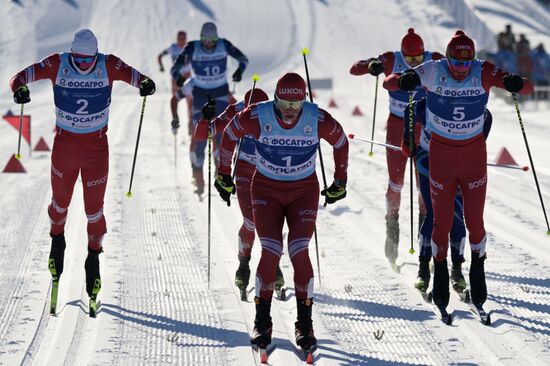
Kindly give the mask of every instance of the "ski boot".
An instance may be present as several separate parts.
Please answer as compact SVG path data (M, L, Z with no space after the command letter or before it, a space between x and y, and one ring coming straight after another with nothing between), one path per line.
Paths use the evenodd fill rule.
M286 288L284 287L285 283L282 271L281 270L279 264L276 269L276 275L275 290L277 297L281 300L286 300Z
M250 341L252 345L255 345L256 347L265 349L271 342L272 336L272 322L270 314L271 300L266 300L256 297L254 299L256 311L256 316L255 316L253 333Z
M396 261L398 254L399 229L399 225L398 216L396 217L386 217L386 232L385 253L386 257L389 261L392 268L395 272L399 272L399 268L396 263Z
M101 289L100 267L99 256L103 249L95 250L88 247L88 254L87 258L85 262L86 282L86 289L87 293L90 298L89 303L89 316L95 319L97 311L97 301L96 303L97 296Z
M424 293L427 291L429 284L431 275L430 274L430 270L429 266L431 257L419 256L419 268L416 280L414 284L415 288Z
M58 290L60 277L63 271L64 257L64 253L66 246L65 238L64 237L64 233L57 235L50 235L52 239L51 249L49 255L48 264L49 270L52 276L51 300L50 305L50 314L55 314L56 312Z
M449 302L450 293L449 292L449 276L447 264L447 260L446 259L440 262L434 260L434 271L433 294L433 301L436 306L441 309L445 309Z
M313 303L312 298L310 298L303 300L297 299L297 322L295 322L295 330L296 344L303 349L309 349L313 347L317 344L317 340L314 334L312 323L312 307Z
M249 264L251 257L249 256L244 256L238 255L239 263L240 263L235 275L235 285L239 288L242 301L247 301L247 288L249 283L250 275L250 271Z
M462 271L461 267L462 263L460 262L453 262L452 265L450 280L453 288L455 292L462 293L463 291L467 289L468 285L462 273Z
M473 304L477 307L482 307L485 302L487 298L487 290L485 276L484 266L484 262L486 258L486 255L480 258L478 252L471 252L471 264L469 276L470 281L471 293L471 300Z
M204 189L205 185L202 168L192 167L192 170L194 182L196 188L194 192L195 193L200 196L204 193Z

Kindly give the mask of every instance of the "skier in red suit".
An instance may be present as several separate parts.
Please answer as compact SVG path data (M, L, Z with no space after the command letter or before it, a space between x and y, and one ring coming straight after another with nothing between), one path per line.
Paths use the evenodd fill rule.
M320 193L326 197L327 203L333 203L345 197L346 191L348 148L347 138L341 126L329 113L306 101L306 85L302 77L295 73L286 73L277 83L274 100L253 105L236 116L226 128L222 137L218 175L215 184L222 198L228 202L236 187L231 178L231 160L238 139L247 135L255 138L256 150L256 171L252 178L251 192L255 226L262 246L262 252L256 275L256 313L252 343L264 347L271 342L272 324L270 314L271 300L275 282L276 267L283 250L283 226L286 219L288 227L288 253L294 268L294 282L298 316L295 325L296 343L305 349L316 344L311 318L313 291L313 271L308 252L308 246L315 228L319 196L319 186L315 169L317 149L321 137L332 145L335 164L334 183Z
M388 75L392 73L401 72L416 66L427 60L439 59L444 56L436 52L425 51L422 38L411 27L401 41L401 51L385 52L377 57L359 61L354 64L350 70L351 75L363 75L369 73L374 76L382 74ZM386 233L385 254L395 270L398 253L399 231L399 211L401 199L401 192L404 182L404 177L406 170L407 159L401 152L386 148L386 156L389 179L386 195ZM400 146L403 138L403 114L408 101L408 93L398 90L389 92L389 105L390 113L387 120L386 137L386 143L396 146ZM419 225L422 224L426 211L421 195L419 193ZM414 94L414 99L419 100L426 95L420 87ZM415 139L418 140L420 133L419 127L415 131Z
M63 262L65 246L64 228L74 187L80 173L82 180L85 211L88 219L88 256L85 263L87 291L91 298L95 298L101 287L98 255L103 251L102 242L107 229L103 212L104 198L108 177L108 152L107 129L112 86L114 81L120 80L140 89L140 96L150 95L155 92L155 85L153 81L125 63L115 55L98 53L97 40L94 34L88 29L82 29L76 33L69 53L52 54L41 61L27 67L11 78L10 85L16 103L21 104L30 102L30 94L27 84L40 80L49 79L53 85L56 114L56 132L51 159L51 171L52 201L48 208L51 224L50 233L52 240L49 264L54 280L58 280L63 270Z

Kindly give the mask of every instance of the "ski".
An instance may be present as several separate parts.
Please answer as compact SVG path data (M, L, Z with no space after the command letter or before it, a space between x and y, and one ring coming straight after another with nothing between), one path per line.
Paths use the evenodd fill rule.
M251 344L254 351L258 353L258 356L260 360L260 363L264 364L268 364L270 355L273 351L275 347L274 345L268 345L264 347L259 346L255 344Z
M431 291L429 292L424 291L417 289L420 294L425 302L427 303L431 303L432 301L433 296Z
M53 279L52 281L51 294L50 308L50 312L51 316L56 314L57 300L58 296L59 280L57 279Z
M276 288L275 290L277 299L281 300L282 301L286 301L287 298L286 293L286 287L282 287L278 289Z
M97 311L98 305L97 307L97 302L95 297L89 299L89 317L92 318L96 318Z
M453 319L453 313L448 313L445 307L441 306L438 306L434 304L432 307L432 309L436 315L444 324L448 325L452 325Z
M314 353L316 349L316 346L309 346L311 347L303 348L302 347L303 354L304 352L304 357L306 364L312 365L314 362L315 356L314 358Z
M457 291L455 288L454 291L455 293L461 301L468 304L471 300L470 291L469 287L461 291Z
M246 288L241 288L239 289L241 301L248 302L248 293Z
M491 311L487 313L483 308L482 305L478 305L470 303L469 304L470 310L474 315L478 317L479 321L483 324L487 326L491 326Z

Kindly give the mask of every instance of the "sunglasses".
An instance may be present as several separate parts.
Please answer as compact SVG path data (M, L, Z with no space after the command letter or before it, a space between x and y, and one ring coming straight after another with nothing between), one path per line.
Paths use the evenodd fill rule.
M91 66L94 62L96 58L96 56L72 55L72 58L76 66L83 69L88 67Z
M448 56L448 60L450 64L451 65L455 68L460 69L466 69L470 68L473 62L473 60L459 60L449 57Z
M299 110L303 107L304 100L296 101L289 101L277 98L275 100L279 109L284 109L282 110L290 109Z
M201 36L200 38L201 42L206 43L216 43L218 39L217 37L214 38Z
M424 58L424 56L422 53L421 55L413 56L404 56L405 59L407 63L411 64L412 63L422 63Z

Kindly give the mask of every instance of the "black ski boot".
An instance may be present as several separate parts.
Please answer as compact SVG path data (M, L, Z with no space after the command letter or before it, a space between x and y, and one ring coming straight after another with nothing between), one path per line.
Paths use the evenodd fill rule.
M250 271L249 264L251 257L249 256L244 256L238 255L239 262L239 266L236 272L235 277L235 285L239 288L242 301L247 301L247 288L249 283L250 275Z
M415 283L415 288L422 292L426 292L429 285L430 279L431 278L429 266L430 261L432 257L419 256L419 268L417 276Z
M102 251L102 249L98 250L95 250L88 247L88 254L87 258L85 262L86 282L86 289L87 293L90 298L89 305L89 313L90 317L95 317L97 312L97 304L96 302L97 296L101 289L100 264L99 259L99 255Z
M312 298L307 298L309 299L301 300L297 299L297 322L295 322L295 330L296 344L300 347L304 349L309 349L317 344L317 340L314 334L312 323L312 307L313 303Z
M461 293L465 291L467 289L468 285L462 273L462 263L461 261L457 261L452 263L451 275L450 278L451 284L455 292Z
M447 260L446 259L440 262L434 260L434 271L433 294L433 301L436 306L441 309L445 309L449 302L450 293L449 292L449 276L447 264Z
M279 265L277 265L276 271L276 275L275 290L277 297L281 300L286 300L286 290L284 287L285 284L284 277Z
M64 237L64 233L57 235L50 235L52 239L51 248L48 261L48 267L54 281L58 281L63 271L64 259L64 253L66 246L65 238Z
M259 348L265 348L271 343L272 335L272 320L270 314L271 300L265 300L255 296L254 300L256 309L256 316L255 316L253 333L250 342L255 345Z
M385 253L386 257L389 261L391 266L394 271L398 272L398 268L396 262L398 254L399 228L399 222L398 217L386 217L386 232Z
M476 306L482 306L485 302L487 298L487 290L485 276L484 266L484 262L486 258L486 255L480 258L478 252L471 252L471 264L469 276L470 281L471 293L471 299L472 303Z

